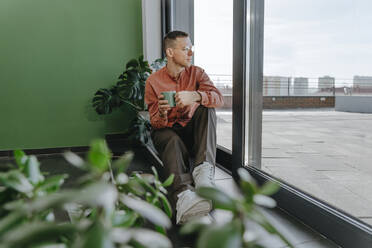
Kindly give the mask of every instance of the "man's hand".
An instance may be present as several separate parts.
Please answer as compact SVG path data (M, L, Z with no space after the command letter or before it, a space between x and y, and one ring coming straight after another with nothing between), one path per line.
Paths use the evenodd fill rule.
M201 99L201 97L199 93L195 91L179 91L181 92L177 92L175 96L175 101L177 106L182 108L183 107L187 106L200 101Z
M167 100L164 100L164 97L161 93L158 97L158 109L160 117L165 118L163 117L167 117L168 110L172 109L171 108L170 105L169 105Z

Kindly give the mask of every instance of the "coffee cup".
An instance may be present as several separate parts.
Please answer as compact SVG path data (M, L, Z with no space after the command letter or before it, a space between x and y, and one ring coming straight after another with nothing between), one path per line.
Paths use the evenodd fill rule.
M176 105L175 101L175 97L176 91L168 91L160 93L164 96L164 100L167 100L169 105L171 106L169 107L175 107Z

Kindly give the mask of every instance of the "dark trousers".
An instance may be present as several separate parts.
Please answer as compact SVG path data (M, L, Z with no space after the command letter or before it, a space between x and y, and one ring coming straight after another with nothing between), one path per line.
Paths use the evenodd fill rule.
M174 175L174 181L170 189L170 195L173 201L176 201L177 194L190 187L193 181L191 174L194 167L206 161L214 165L216 156L216 113L214 108L207 108L201 105L200 104L189 123L184 127L177 123L171 128L166 128L154 130L151 135L155 147L159 153L164 166L165 172L169 175L173 173Z

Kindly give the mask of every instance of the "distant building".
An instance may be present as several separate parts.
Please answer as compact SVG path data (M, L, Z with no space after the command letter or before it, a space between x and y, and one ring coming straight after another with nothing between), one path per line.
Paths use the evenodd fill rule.
M279 76L264 76L263 81L263 95L266 96L288 96L289 92L288 94L290 84L290 80L291 78Z
M325 77L319 77L318 80L318 87L319 91L323 91L331 89L335 86L335 78L333 77L327 76L323 76Z
M301 77L297 77L295 78L294 79L294 83L293 87L294 89L293 94L296 95L307 95L308 93L309 86L309 82L308 78Z
M353 87L367 88L371 88L372 86L372 76L354 76L353 81Z
M325 77L319 77L318 80L318 89L317 91L322 94L327 94L334 93L335 89L335 78L333 77L327 76L323 76Z
M371 94L372 92L372 76L354 76L353 81L353 92L357 94Z

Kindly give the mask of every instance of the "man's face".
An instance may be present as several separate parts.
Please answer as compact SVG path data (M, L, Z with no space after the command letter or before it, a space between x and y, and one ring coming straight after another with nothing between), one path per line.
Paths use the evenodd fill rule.
M167 53L168 57L172 58L174 63L182 67L188 67L191 65L193 53L193 49L192 44L189 38L190 37L178 37L174 43L174 45L169 52L170 53Z

